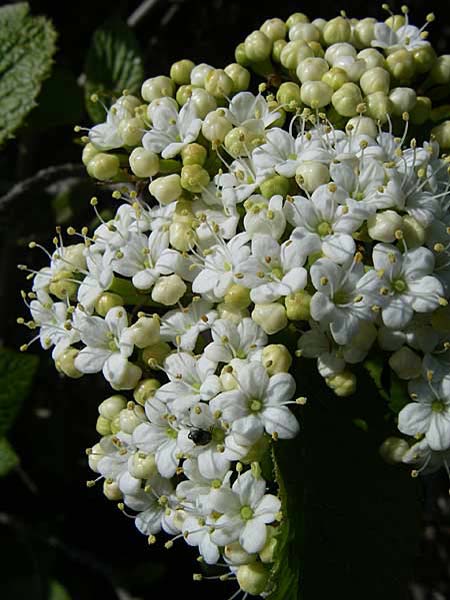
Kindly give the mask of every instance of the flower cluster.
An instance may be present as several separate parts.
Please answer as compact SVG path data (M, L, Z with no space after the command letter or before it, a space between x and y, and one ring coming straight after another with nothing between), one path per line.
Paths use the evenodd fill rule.
M137 528L152 542L159 531L197 548L204 563L229 565L223 578L235 577L245 595L270 592L282 513L277 484L261 468L275 440L294 438L300 428L290 405L306 403L290 370L294 358L317 360L317 371L338 397L356 393L355 365L378 353L411 396L398 415L398 430L417 439L411 449L406 441L390 437L382 448L389 458L419 465L415 471L440 467L450 451L450 309L450 182L448 157L441 156L439 143L448 148L448 127L444 122L426 142L410 133L432 115L430 99L405 86L423 78L428 86L449 84L448 56L437 59L423 32L408 23L406 11L379 24L373 19L308 20L302 15L268 21L236 49L237 62L222 70L184 60L173 65L169 76L157 76L142 83L141 98L125 93L108 109L105 122L90 128L82 156L90 175L115 187L113 197L122 201L111 221L101 220L95 197L90 201L101 222L93 232L67 230L81 242L66 246L59 231L49 265L34 274L31 293L24 294L33 318L25 323L52 354L57 369L71 378L100 372L118 394L100 403L97 430L102 437L88 452L90 467L99 474L106 496L132 511ZM292 80L280 85L275 74L251 93L249 70L266 71L270 56Z

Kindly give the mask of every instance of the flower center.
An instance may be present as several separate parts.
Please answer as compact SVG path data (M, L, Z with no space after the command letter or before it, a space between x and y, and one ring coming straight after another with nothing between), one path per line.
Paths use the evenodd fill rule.
M108 347L111 352L118 352L119 349L117 345L115 340L110 340L108 344Z
M271 271L272 276L276 278L277 280L281 280L283 276L283 271L281 267L274 267Z
M393 280L392 285L393 289L397 292L400 293L404 292L407 288L406 282L404 280L400 279L395 279L397 280Z
M246 521L250 520L253 516L253 511L251 507L247 505L243 505L240 511L240 513L242 520Z
M246 359L247 356L244 350L243 349L239 349L238 351L237 349L236 355L235 353L236 358L242 359Z
M348 296L346 292L342 290L339 290L334 294L333 299L334 304L339 305L345 304L349 301Z
M167 427L166 430L166 434L168 438L172 439L176 439L178 434L177 435L177 431L170 427Z
M214 427L211 432L212 440L217 444L219 444L223 442L225 438L225 431L219 427Z
M329 235L332 231L331 225L328 222L324 221L317 226L317 232L321 238L322 237Z
M434 400L431 406L433 411L439 413L443 412L445 409L445 403L441 400Z
M258 412L261 410L262 406L262 402L259 400L255 398L251 398L249 402L249 409L253 412Z
M231 271L232 267L232 265L228 262L224 262L223 266L224 270L225 271L227 272Z

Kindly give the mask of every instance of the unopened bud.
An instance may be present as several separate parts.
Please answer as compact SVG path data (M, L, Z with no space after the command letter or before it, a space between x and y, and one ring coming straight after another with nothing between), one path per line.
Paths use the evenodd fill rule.
M392 436L387 438L381 445L379 449L379 454L386 462L390 464L394 464L402 462L403 457L408 450L409 450L409 446L406 440L396 437Z
M149 103L156 99L164 97L173 97L175 93L175 83L169 77L163 76L158 76L146 80L142 85L141 90L141 94L144 100Z
M360 87L365 95L371 94L377 92L389 93L390 85L390 76L388 71L380 67L375 67L365 71L361 77L360 82Z
M248 564L239 566L236 575L239 586L245 592L255 596L260 595L265 589L267 585L269 577L269 572L263 564L258 562Z
M349 21L343 17L339 16L329 21L325 26L322 33L325 43L329 46L333 44L338 43L349 42L351 37L351 27Z
M87 165L88 174L92 177L101 181L104 181L112 179L119 173L120 163L119 159L116 155L108 154L100 152L91 159Z
M311 295L303 289L302 291L296 292L285 297L286 316L290 320L303 320L307 321L311 318L310 309Z
M261 326L265 333L271 335L285 328L288 322L287 319L285 307L279 303L270 303L268 304L255 304L255 306L251 316L254 321Z
M133 392L133 396L135 401L140 405L144 406L146 402L154 396L155 391L159 388L161 384L157 379L152 378L148 378L140 381L135 388Z
M181 181L180 175L175 173L170 175L159 177L150 183L149 188L150 193L162 204L166 205L179 198L182 192Z
M410 88L406 87L398 87L392 89L389 95L390 100L392 105L392 113L396 116L402 116L406 112L410 112L414 107L416 103L416 94L414 90Z
M185 293L187 289L186 285L179 275L174 274L164 277L160 277L152 289L152 299L156 302L160 303L166 306L170 306L177 303Z
M304 23L300 22L295 24L290 28L289 33L289 39L292 41L298 40L302 40L306 42L320 42L321 36L321 32L314 24L310 23Z
M436 127L432 129L431 134L435 139L439 145L442 150L450 150L450 119L441 124Z
M400 82L410 81L413 77L415 73L415 66L412 53L405 49L399 49L388 55L386 59L386 66L393 78Z
M312 108L322 108L330 103L333 95L334 98L333 90L329 85L322 81L306 81L301 87L301 99L304 104Z
M187 59L183 59L172 64L170 71L170 76L173 81L178 85L182 85L189 84L191 80L190 77L193 69L195 65L192 60Z
M159 169L159 158L157 154L142 147L138 147L133 149L130 155L129 160L130 167L133 173L138 177L146 178L148 177L152 177L158 173Z
M308 58L302 61L298 66L296 70L297 76L303 84L308 81L320 81L325 73L329 70L329 66L326 60L322 58L312 57L314 58Z
M277 373L288 372L292 362L292 357L287 348L281 344L271 344L263 348L262 355L262 363L265 367L269 376L271 376Z
M381 121L379 122L384 123L388 120L388 115L392 113L392 104L388 96L382 92L376 92L365 97L366 115L370 117L376 121Z
M370 215L367 221L367 226L368 232L371 238L378 241L389 243L396 241L396 237L395 232L400 229L401 230L403 223L402 217L396 212L392 210L387 210Z
M209 93L215 98L221 98L230 96L232 92L233 88L233 83L232 79L228 76L224 70L220 69L214 69L207 74L205 78L205 90Z
M224 71L229 76L233 83L232 93L236 93L248 90L250 83L250 72L246 68L241 65L237 63L233 63L225 67Z
M394 353L393 353L389 359L389 365L399 378L409 380L420 376L422 368L422 362L419 356L408 347L404 346Z
M337 396L344 397L351 395L355 392L356 388L356 376L349 371L345 370L335 375L325 379L326 383L334 392Z
M272 48L272 41L261 31L255 31L248 35L244 42L245 52L248 59L252 62L261 62L267 59L270 55Z
M301 61L309 57L314 57L314 52L307 43L301 40L294 41L290 41L285 45L280 54L280 61L283 67L289 70L295 70Z
M329 182L330 180L329 168L324 164L318 161L303 161L296 170L296 180L299 186L308 192L312 192L320 186Z
M223 110L219 109L209 113L205 118L202 125L202 133L206 139L212 142L222 143L228 133L232 128L231 122L226 118Z
M296 83L292 82L283 82L277 92L277 96L276 96L278 103L284 106L285 110L290 111L295 111L301 104L300 87Z
M113 395L106 399L99 405L98 410L100 415L109 421L119 414L121 410L125 409L127 404L127 400L124 396L120 395Z
M333 106L338 113L343 116L348 117L356 116L358 112L357 107L361 104L363 100L360 89L355 83L345 83L343 86L333 93L331 100Z

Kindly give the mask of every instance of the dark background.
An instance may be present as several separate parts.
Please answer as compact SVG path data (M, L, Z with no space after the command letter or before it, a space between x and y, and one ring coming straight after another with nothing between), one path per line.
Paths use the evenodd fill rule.
M99 377L86 376L74 382L57 375L50 357L35 344L30 351L40 356L40 364L33 388L10 437L21 458L21 466L0 482L0 599L5 600L49 600L48 581L53 578L63 584L73 600L151 600L160 596L181 594L200 600L213 596L224 599L234 591L234 586L216 582L192 583L192 572L197 570L194 551L181 542L166 551L161 541L151 548L129 519L120 514L114 503L105 500L100 488L87 489L84 482L92 477L83 450L98 440L94 427L99 402L110 393ZM268 18L277 16L286 19L292 12L303 11L312 19L316 17L332 18L343 8L348 16L385 18L385 13L376 5L368 7L349 0L336 6L329 2L258 1L216 0L157 0L135 28L144 54L147 77L167 73L173 61L186 58L220 67L234 61L234 47ZM6 211L0 204L1 251L0 264L0 343L16 349L27 340L27 332L16 325L16 316L26 316L18 291L28 285L14 265L25 262L40 268L47 260L26 246L33 239L49 247L56 220L67 219L77 227L93 219L87 201L92 194L100 192L76 170L67 188L38 186ZM411 575L410 598L414 600L450 600L448 581L450 510L446 492L449 483L440 474L426 479L423 485L423 537ZM49 15L59 33L56 65L80 76L83 65L93 31L114 13L126 19L140 3L129 1L115 2L78 0L70 2L31 1L32 13ZM27 125L0 152L0 196L18 182L51 165L80 162L80 147L75 144L72 126L32 126L32 114ZM410 3L412 23L421 26L427 13L433 10L437 18L429 37L439 53L449 52L450 28L449 7L445 2L416 0ZM390 7L398 10L401 3L393 2ZM80 124L90 124L86 114ZM70 101L62 94L59 103Z

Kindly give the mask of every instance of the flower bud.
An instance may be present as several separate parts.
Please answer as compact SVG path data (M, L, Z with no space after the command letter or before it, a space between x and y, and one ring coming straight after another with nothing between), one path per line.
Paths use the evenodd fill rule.
M198 164L196 164L183 166L181 173L181 178L180 182L182 187L188 191L194 193L202 192L208 184L210 180L208 172Z
M147 378L139 381L139 382L133 391L133 396L135 401L142 406L144 406L146 402L154 396L155 391L159 388L161 384L157 379L151 378Z
M434 63L429 75L431 83L442 85L446 85L450 83L450 55L443 55L438 57Z
M368 70L376 67L383 67L385 62L384 56L378 51L374 48L366 48L357 53L357 58L365 60Z
M156 153L149 151L142 147L138 147L133 149L130 155L129 160L130 167L133 173L138 177L145 178L152 177L158 173L159 169L159 158Z
M330 176L328 167L324 164L318 161L304 161L297 167L295 179L297 183L300 187L308 192L312 192L320 186L330 181Z
M320 43L315 41L311 41L307 42L308 45L312 50L314 54L314 57L320 58L324 58L325 57L325 53Z
M314 25L318 28L320 32L323 32L323 30L327 22L325 19L321 18L317 18L312 21L313 26Z
M338 43L349 42L351 37L351 27L349 21L343 17L339 16L327 22L322 32L325 43L329 46L333 44Z
M119 173L120 162L117 156L100 152L91 159L87 165L87 171L90 176L101 181L104 181L112 179Z
M205 63L200 63L202 64L197 65L191 70L190 79L190 83L194 86L201 87L205 87L205 81L208 74L214 70L213 67Z
M192 143L187 145L182 149L181 154L182 161L184 166L193 165L198 165L203 166L207 157L207 151L205 147L197 143Z
M141 118L137 117L133 117L135 118L123 119L121 120L118 126L118 132L122 139L124 145L129 146L136 146L140 144L142 137L144 133L144 124Z
M303 23L308 23L309 21L308 17L305 14L297 12L298 13L294 13L287 18L286 24L289 29L295 25L295 24L300 22Z
M160 338L160 321L158 315L154 315L151 317L143 316L138 318L136 322L121 333L125 341L141 349L158 342Z
M169 238L171 246L177 250L181 252L186 252L192 249L194 245L195 239L195 234L192 228L191 224L183 222L173 222L169 228Z
M410 88L406 87L397 87L392 89L389 95L389 98L392 104L392 111L394 115L398 116L402 116L404 112L410 112L414 108L416 101L416 94L414 90Z
M224 302L217 305L216 309L220 318L229 320L233 323L238 324L245 318L249 317L249 313L246 309L234 304Z
M450 120L448 120L432 129L431 134L439 145L441 150L450 150Z
M298 40L302 40L306 42L319 42L321 38L321 32L314 24L310 23L302 23L300 22L295 24L290 28L289 33L289 39L292 41Z
M224 302L225 304L234 306L238 309L244 309L248 307L251 303L250 294L250 290L242 285L236 284L232 284L228 289L226 295L225 293Z
M160 203L166 205L179 198L182 192L180 175L176 174L172 174L162 177L160 177L152 181L149 185L149 191Z
M349 371L345 370L335 375L330 377L325 378L326 383L334 392L337 396L344 397L352 395L356 389L356 378L354 374Z
M260 191L263 196L267 199L269 199L276 195L286 196L289 190L290 184L290 180L284 176L278 175L273 175L260 184Z
M390 76L387 70L380 67L375 67L370 69L369 69L362 75L359 83L362 90L365 95L371 94L377 92L389 93L390 85Z
M262 563L266 564L273 563L275 559L278 546L278 540L276 536L276 528L269 526L267 526L267 532L268 534L266 543L263 549L259 553L259 557Z
M251 63L245 51L245 43L243 42L239 44L238 45L235 50L235 59L237 63L244 67L248 67Z
M149 103L156 99L164 97L173 97L175 93L175 83L169 77L163 76L158 76L146 80L142 85L141 90L142 98Z
M246 37L244 44L246 56L252 62L261 62L269 58L272 48L272 41L261 31L254 31Z
M314 53L307 43L301 40L294 41L290 41L285 45L280 54L280 61L283 67L289 70L295 70L301 61L309 57L314 57Z
M366 95L364 102L366 106L366 115L377 121L384 123L387 121L388 115L392 113L392 104L388 96L382 92L376 92L367 96Z
M348 56L344 56L339 58L334 62L334 66L340 68L344 70L351 81L357 83L368 67L363 59L358 59Z
M301 290L285 297L286 316L290 320L303 320L307 321L311 318L310 309L311 296L308 292Z
M265 141L263 136L259 133L241 126L231 129L225 138L224 145L231 156L235 157L243 155L247 155L248 151L253 149Z
M414 77L415 71L414 59L412 53L405 49L400 49L390 54L386 59L386 66L393 78L401 82L408 81Z
M105 436L110 435L111 431L110 420L101 415L97 418L96 425L96 430L100 435Z
M391 436L386 439L381 445L379 449L379 453L382 459L391 464L401 463L404 455L409 450L409 446L406 440L397 437Z
M271 376L277 373L288 372L292 362L292 357L286 347L281 344L271 344L263 348L262 355L262 363L266 369L267 373Z
M132 115L133 115L135 111L141 104L141 100L137 97L131 94L127 93L123 95L117 100L116 105L123 108Z
M113 501L120 501L123 497L118 485L115 481L107 479L103 483L103 492L107 499Z
M301 106L300 87L296 83L292 82L283 82L278 90L276 98L279 104L283 106L287 111L294 111Z
M346 43L337 43L332 45L326 50L325 54L325 58L330 65L334 65L335 61L344 56L349 56L355 58L357 54L356 50L352 44Z
M66 301L67 297L73 299L75 298L78 291L78 284L74 281L72 281L73 276L73 272L65 269L55 273L49 284L49 292L60 300Z
M109 421L119 414L121 410L125 409L127 404L127 400L124 396L120 395L113 395L106 399L99 405L98 410L100 415Z
M120 430L126 433L131 434L137 426L146 420L145 413L143 409L140 405L136 405L132 402L130 402L129 407L122 409L119 414Z
M208 114L216 109L217 103L213 96L205 90L201 88L194 88L192 91L191 100L196 110L197 114L199 118L204 119Z
M372 138L376 138L378 134L378 130L377 126L375 122L372 118L363 116L359 116L357 117L352 117L347 123L346 128L346 132L351 127L353 132L359 135L366 135Z
M371 43L375 37L375 24L377 23L376 19L372 18L365 18L358 21L354 27L352 32L353 34L353 42L356 48L361 49L365 48L370 47Z
M349 82L349 78L346 72L342 69L338 67L333 67L323 75L322 80L325 83L334 91L335 91L342 87L345 83Z
M422 362L419 356L407 346L402 346L400 349L393 353L389 359L389 365L399 378L407 380L416 378L421 375L422 367Z
M386 19L385 22L393 31L397 31L398 29L406 24L405 21L405 17L402 13L402 15L396 14L391 14L391 16Z
M89 142L84 147L82 153L82 160L83 164L87 167L88 163L99 153L99 151L93 144Z
M191 72L195 66L194 62L188 59L183 59L172 64L170 71L170 78L178 85L185 85L191 83Z
M378 241L389 243L396 241L396 237L395 233L402 228L403 222L402 217L396 212L392 210L387 210L370 215L367 220L367 226L368 232L371 238Z
M334 108L341 116L350 117L357 115L357 108L362 102L362 97L360 89L355 83L346 83L333 93L331 100Z
M146 454L142 452L138 451L131 458L128 463L128 470L131 476L138 479L149 479L157 474L157 469L154 454Z
M193 90L196 89L190 84L184 84L186 85L182 85L177 89L176 96L176 100L179 105L182 106L187 103L190 99L192 95Z
M166 306L170 306L178 302L186 292L187 288L184 282L179 275L173 274L168 276L160 277L152 289L152 299L157 302Z
M285 38L287 31L287 26L281 19L277 18L271 18L273 19L266 20L260 28L260 29L273 43L277 40Z
M225 67L224 72L229 76L233 83L232 93L236 93L248 90L250 83L250 72L246 68L241 65L237 63L233 63Z
M223 109L219 109L209 113L204 120L202 126L202 133L207 140L219 144L223 142L227 134L232 128L232 124L225 116Z
M143 361L151 367L153 362L155 362L161 366L164 360L170 353L172 349L166 342L161 342L161 341L144 349L142 355Z
M103 367L103 374L114 390L128 390L134 388L142 375L141 369L132 363L126 360L122 360L120 363L116 360L112 365L108 360Z
M284 39L280 39L275 41L274 40L271 57L274 62L279 63L281 62L281 53L283 49L287 44L287 41Z
M412 52L415 68L416 74L424 74L431 70L437 59L436 53L431 45L416 47Z
M79 350L75 348L69 346L60 354L56 360L56 366L62 373L68 377L75 379L82 377L83 373L76 368L74 363L76 358L79 353Z
M124 302L123 298L119 295L115 293L109 292L103 292L96 301L95 305L95 309L96 313L102 317L105 317L108 311L112 308L118 306L123 306Z
M322 58L312 57L314 58L307 58L300 63L299 64L296 70L297 76L303 84L308 81L320 81L325 73L329 70L329 66L326 60Z
M101 444L97 443L89 450L88 457L88 463L91 470L99 474L98 468L98 464L100 460L104 457L104 453Z
M205 78L205 90L215 98L221 98L225 97L230 96L233 89L233 83L232 79L228 76L224 70L220 69L214 69L208 73Z
M252 312L251 317L267 334L271 335L280 331L286 327L288 322L287 319L285 307L279 303L269 303L267 304L255 304L254 310Z
M236 575L239 586L245 592L255 596L259 595L263 592L267 585L269 577L269 571L265 568L263 564L258 562L248 564L239 566Z
M418 222L415 218L409 215L404 215L402 218L403 223L400 229L402 230L404 238L408 248L413 248L418 247L424 245L426 237L426 230L422 224Z
M301 87L301 99L304 104L315 109L324 107L330 103L333 95L333 89L322 81L306 81Z
M432 104L430 98L423 96L417 96L416 103L414 107L410 112L410 119L413 124L420 125L424 124L430 117L432 108Z
M257 555L247 553L238 542L234 542L229 544L224 547L224 554L227 559L235 566L248 564L257 560Z

